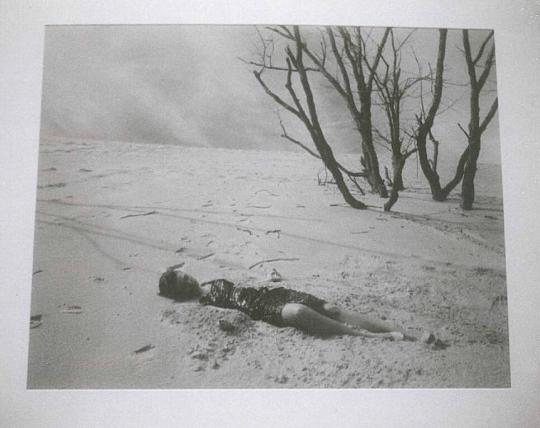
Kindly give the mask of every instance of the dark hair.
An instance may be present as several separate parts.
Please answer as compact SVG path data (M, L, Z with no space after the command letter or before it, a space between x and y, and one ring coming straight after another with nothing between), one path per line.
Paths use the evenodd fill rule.
M197 280L181 271L177 271L172 268L168 268L161 276L159 282L159 294L165 297L172 298L176 300L188 300L200 296L200 289Z

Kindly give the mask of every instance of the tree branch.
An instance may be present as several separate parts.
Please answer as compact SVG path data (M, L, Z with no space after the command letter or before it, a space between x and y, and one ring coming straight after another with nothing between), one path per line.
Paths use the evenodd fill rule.
M265 28L287 39L294 40L294 37L286 27L282 26L279 27L282 28L282 30L280 30L275 27L267 26ZM284 31L283 29L284 27L285 29Z
M409 159L407 158L410 157L410 156L418 151L418 148L413 148L415 149L412 149L408 151L406 151L403 155L405 159Z
M486 60L484 69L478 81L478 90L480 91L483 87L488 77L493 64L494 63L495 47L493 47L490 51Z
M290 136L287 132L284 126L282 121L280 119L280 125L283 132L280 137L287 139L294 144L297 145L307 152L312 156L320 160L322 159L320 155L312 150L307 146L298 140ZM359 186L352 178L357 177L366 177L367 175L363 172L355 172L351 171L346 168L340 163L336 161L336 163L339 169L351 178L351 179L356 185L358 188Z
M473 64L476 65L481 58L489 40L493 37L494 33L492 30L483 42L476 56L473 60Z
M274 101L293 114L303 120L301 113L293 107L287 103L280 97L269 89L269 88L261 78L261 72L253 71L253 73L259 83L265 91Z
M443 82L444 62L446 46L447 30L445 29L439 29L439 43L437 60L436 69L436 75L435 80L434 93L432 103L425 121L425 123L429 129L432 126L436 112L438 110L442 95Z
M292 85L292 80L291 78L292 74L292 70L291 61L295 60L293 53L292 53L288 47L287 50L288 57L286 60L288 68L287 78L286 85L285 85L290 94L297 109L300 115L299 117L306 123L309 124L309 120L296 94Z
M339 51L337 47L336 41L334 36L333 31L330 27L327 27L327 34L328 34L332 50L333 53L341 73L345 88L344 94L342 94L347 100L347 101L350 106L354 106L354 100L350 84L349 76L343 61L342 55ZM338 30L342 32L342 29Z
M498 98L496 98L492 104L488 113L480 125L479 130L481 134L483 133L496 113L498 106Z
M308 147L304 144L299 141L288 135L282 121L280 119L280 125L283 132L281 135L282 138L284 138L297 145L306 151L312 156L318 159L321 159L320 155L315 152Z
M378 45L377 53L374 60L372 66L369 68L371 69L366 86L368 90L371 90L373 83L374 75L379 63L386 41L391 30L389 26L384 32L383 37L379 46Z
M463 43L466 62L468 72L471 84L475 90L476 88L477 82L475 66L472 57L471 48L469 39L468 30L463 30L462 33Z
M283 71L288 71L288 68L283 66L276 66L263 63L254 61L249 61L239 57L236 58L245 64L260 67L266 70ZM306 67L305 70L311 72L320 72L319 68ZM298 72L298 71L295 67L292 71L294 72Z
M458 126L460 130L464 133L467 138L467 140L470 140L469 132L468 134L459 122L458 125Z

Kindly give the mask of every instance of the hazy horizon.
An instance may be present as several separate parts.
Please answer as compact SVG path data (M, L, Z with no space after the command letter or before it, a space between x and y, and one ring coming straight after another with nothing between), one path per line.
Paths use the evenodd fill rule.
M46 28L44 61L41 136L45 138L55 137L170 144L194 146L273 150L300 150L281 137L276 105L264 92L252 75L253 68L238 59L255 59L258 36L254 26L150 25L112 26L54 26ZM338 152L359 152L359 136L353 129L347 110L322 80L313 77L312 83L319 105L320 115L332 147ZM445 104L455 103L435 121L434 133L441 142L441 159L454 158L464 149L466 140L456 124L468 125L468 87L447 86ZM449 30L445 76L450 82L465 82L467 74L460 50L461 34L460 30ZM411 39L411 45L422 62L434 64L436 58L437 32L432 29L418 29ZM498 117L495 117L485 134L479 163L500 163L500 146L498 134ZM289 133L307 144L311 143L302 125L288 113L280 112ZM263 75L273 89L280 91L284 85L284 74L268 72ZM485 37L486 31L471 32L473 48ZM374 121L380 121L381 115L374 107ZM495 95L489 94L485 98L489 100ZM310 29L301 27L308 35ZM411 29L397 29L403 33Z

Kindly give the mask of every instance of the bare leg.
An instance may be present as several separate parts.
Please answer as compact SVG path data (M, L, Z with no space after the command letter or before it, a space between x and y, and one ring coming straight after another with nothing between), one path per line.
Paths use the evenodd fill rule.
M327 312L329 317L341 323L343 323L376 333L387 332L399 332L403 334L405 339L410 340L417 340L417 338L403 331L392 324L376 318L356 312L350 311L327 303L324 308Z
M282 319L287 326L295 327L307 333L320 336L339 335L349 335L371 337L393 339L400 339L399 335L390 332L380 333L376 333L364 331L360 331L329 317L325 316L302 304L290 303L285 305L282 311Z

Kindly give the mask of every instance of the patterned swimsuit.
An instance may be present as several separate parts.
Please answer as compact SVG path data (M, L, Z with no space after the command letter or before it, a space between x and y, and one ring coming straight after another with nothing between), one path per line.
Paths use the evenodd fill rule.
M242 287L235 287L233 283L223 279L218 279L206 284L211 284L210 292L199 300L201 304L231 309L237 309L246 314L255 320L261 320L277 326L284 326L281 314L283 307L288 303L295 303L302 304L326 316L324 308L326 301L318 298L310 294L289 289L282 287L276 288L260 287L262 288Z

